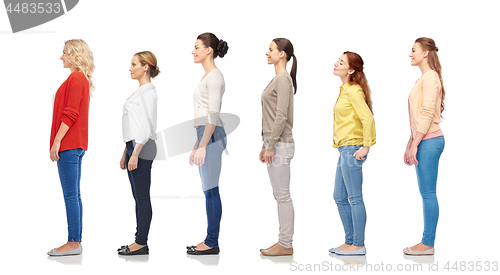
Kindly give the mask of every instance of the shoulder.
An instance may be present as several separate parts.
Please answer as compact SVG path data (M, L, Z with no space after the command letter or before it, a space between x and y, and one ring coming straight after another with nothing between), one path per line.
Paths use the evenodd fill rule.
M76 72L72 72L68 78L68 80L72 81L87 82L89 81L87 79L83 72L79 71L74 71Z
M433 70L430 70L422 75L421 78L422 81L438 81L439 83L439 76L437 72Z
M221 79L223 80L224 78L222 72L217 68L213 69L207 76L207 81L208 79L213 80Z
M360 85L354 84L356 85L351 85L350 87L346 89L346 92L351 93L360 93L364 94L363 91L363 90Z
M289 72L284 72L279 74L275 77L274 82L275 82L279 84L287 84L291 86L292 85L292 81L291 76L287 73Z

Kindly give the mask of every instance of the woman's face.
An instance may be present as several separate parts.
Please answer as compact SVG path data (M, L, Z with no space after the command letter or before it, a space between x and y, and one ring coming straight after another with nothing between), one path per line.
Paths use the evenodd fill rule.
M60 58L63 62L63 67L66 68L71 68L73 65L70 61L69 59L70 55L64 47L63 49L63 54Z
M409 56L411 59L411 65L414 66L418 66L422 64L422 63L428 55L428 51L424 51L421 45L418 42L413 45L412 50Z
M277 45L274 41L272 41L269 47L269 49L267 53L266 51L267 60L268 64L277 64L284 55L285 54L283 51L279 51Z
M140 61L139 57L136 55L132 58L131 65L131 66L129 70L131 74L131 78L136 80L141 78L147 71L147 69L146 65L143 66Z
M204 45L203 41L198 39L195 43L194 49L192 53L194 57L194 62L197 63L202 63L207 57L210 53L212 49Z
M346 77L347 77L348 74L350 74L354 73L354 70L349 68L348 59L347 57L344 53L334 65L334 75L341 77L341 78Z

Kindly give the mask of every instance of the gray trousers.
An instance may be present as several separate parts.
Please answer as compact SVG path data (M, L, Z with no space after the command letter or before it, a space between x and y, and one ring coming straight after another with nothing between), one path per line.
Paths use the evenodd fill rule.
M286 248L292 248L292 240L294 232L294 212L293 203L290 194L290 162L294 155L295 151L295 143L290 143L278 142L275 147L275 152L273 160L273 163L267 164L268 172L273 191L274 198L276 199L277 203L279 222L280 227L279 230L279 239L278 244Z

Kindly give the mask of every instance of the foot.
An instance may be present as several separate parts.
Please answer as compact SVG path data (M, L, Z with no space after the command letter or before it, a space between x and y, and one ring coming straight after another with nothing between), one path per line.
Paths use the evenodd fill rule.
M261 252L265 250L268 250L276 246L277 245L279 244L277 243L273 244L273 245L269 247L264 249L260 249L260 253Z
M413 251L418 251L416 252L421 251L428 250L432 248L431 246L428 246L422 243L419 243L415 245L410 248Z
M65 252L76 249L77 248L80 246L80 242L67 242L67 243L59 247L54 250L56 252Z
M147 245L140 245L135 242L133 243L132 244L128 246L129 250L132 252L136 251L146 246Z
M293 248L286 248L278 244L277 245L267 250L263 250L262 253L263 255L268 256L284 256L293 255Z
M207 246L204 242L204 241L200 243L194 248L198 251L202 251L211 249L212 247Z
M357 250L358 250L364 247L365 246L359 246L349 245L345 245L347 246L341 249L341 250L345 252L351 252Z

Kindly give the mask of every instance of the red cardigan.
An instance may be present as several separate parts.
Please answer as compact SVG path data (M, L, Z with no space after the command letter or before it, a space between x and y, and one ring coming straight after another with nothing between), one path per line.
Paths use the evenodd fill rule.
M82 72L74 71L60 87L57 91L54 101L53 115L50 142L50 149L52 146L62 121L70 128L62 140L59 151L62 151L79 148L87 150L88 140L88 118L90 97L89 90L89 82L86 77Z

